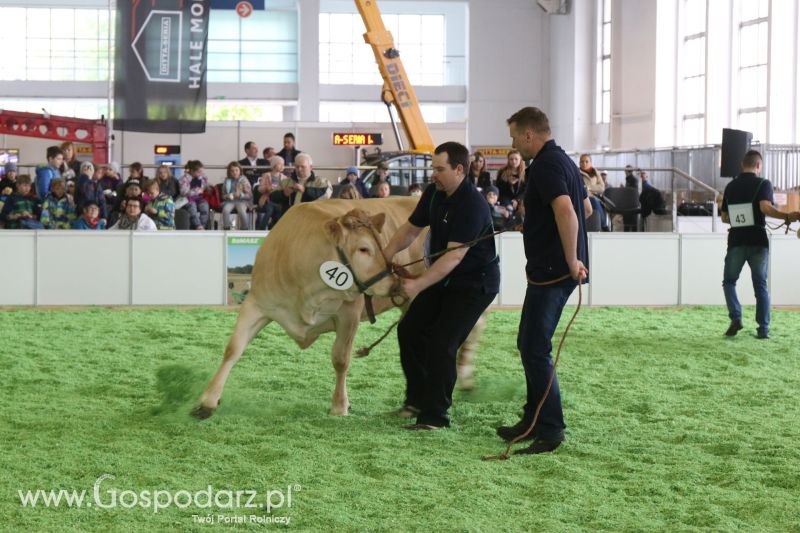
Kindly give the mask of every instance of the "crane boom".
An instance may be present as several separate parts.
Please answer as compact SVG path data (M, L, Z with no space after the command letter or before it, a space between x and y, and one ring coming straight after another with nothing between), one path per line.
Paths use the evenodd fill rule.
M421 153L433 153L434 145L430 132L422 116L417 98L413 88L409 81L398 51L394 46L393 37L384 24L376 0L355 0L356 5L368 31L364 35L365 42L371 46L384 81L383 92L384 102L392 102L397 110L411 148L410 152Z

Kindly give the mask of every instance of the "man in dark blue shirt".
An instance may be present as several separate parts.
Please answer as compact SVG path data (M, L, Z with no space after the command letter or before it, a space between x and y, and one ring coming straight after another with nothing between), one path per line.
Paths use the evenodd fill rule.
M736 335L743 327L741 320L742 310L736 292L736 284L745 262L749 263L756 299L756 319L758 326L756 336L760 339L769 339L770 304L767 282L769 259L769 241L766 231L766 216L782 219L787 223L800 219L800 212L784 213L773 207L773 188L769 181L759 177L762 166L762 157L759 152L752 150L745 155L742 164L742 173L728 184L724 192L721 210L722 221L731 225L728 236L728 248L724 264L723 289L731 322L725 335L731 337Z
M451 250L433 259L433 263L419 278L403 280L403 289L412 301L398 328L401 362L407 380L406 399L401 414L417 415L417 423L407 429L436 429L449 426L450 422L447 412L452 402L452 393L456 380L456 354L483 312L499 292L499 264L493 237L470 246ZM430 253L434 254L472 241L493 232L492 221L488 204L471 180L465 179L469 163L469 152L465 146L453 141L437 146L433 158L432 184L428 186L408 221L398 230L383 251L389 261L400 251L408 247L426 227L430 226Z
M552 139L547 115L538 108L525 107L507 119L515 150L519 150L524 159L534 158L526 173L525 213L523 236L528 284L520 321L517 343L526 376L527 398L522 418L516 425L497 427L497 434L508 442L525 433L532 423L537 406L542 399L552 370L551 341L565 304L578 283L585 283L588 278L588 243L584 222L586 213L591 213L591 207L577 166ZM552 386L544 402L536 424L531 434L534 441L531 446L516 452L531 454L549 452L557 448L564 439L564 424L558 381L554 378Z

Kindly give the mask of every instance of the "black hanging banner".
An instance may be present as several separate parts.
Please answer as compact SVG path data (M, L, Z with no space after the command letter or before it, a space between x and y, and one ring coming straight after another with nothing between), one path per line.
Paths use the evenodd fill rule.
M206 88L207 46L210 0L118 0L117 11L113 127L118 130L163 133L201 133L205 131L206 117Z

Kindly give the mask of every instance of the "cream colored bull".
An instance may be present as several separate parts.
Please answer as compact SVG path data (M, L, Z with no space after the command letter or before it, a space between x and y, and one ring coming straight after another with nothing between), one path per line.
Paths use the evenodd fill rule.
M257 254L252 276L252 288L241 306L235 328L224 354L222 364L206 388L193 415L199 418L210 417L218 406L227 377L247 346L260 330L273 321L277 322L302 349L309 347L323 333L335 331L332 358L336 380L330 411L331 415L347 415L349 407L346 378L351 359L352 345L360 321L367 319L364 307L364 297L355 285L344 291L329 287L321 278L320 267L325 261L340 261L337 246L343 251L356 278L364 282L387 268L381 251L393 234L408 218L419 199L411 197L396 197L383 199L353 200L327 200L300 204L291 208L268 235ZM372 296L376 315L393 307L389 296L397 287L397 279L389 275L366 290ZM423 235L394 259L402 264L423 257ZM469 366L459 364L459 375L462 379L471 378L471 354ZM477 344L477 338L472 334L462 350L470 355ZM408 268L411 275L418 275L424 270L421 262Z

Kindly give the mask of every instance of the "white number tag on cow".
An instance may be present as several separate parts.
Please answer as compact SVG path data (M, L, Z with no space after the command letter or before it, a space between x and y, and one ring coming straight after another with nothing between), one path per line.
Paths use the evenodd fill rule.
M728 207L729 218L731 226L735 228L754 226L755 224L753 208L751 203L745 203L741 204L729 204Z
M352 272L344 265L336 261L326 261L321 265L319 270L321 278L325 284L334 289L339 290L347 290L353 285L354 279Z

